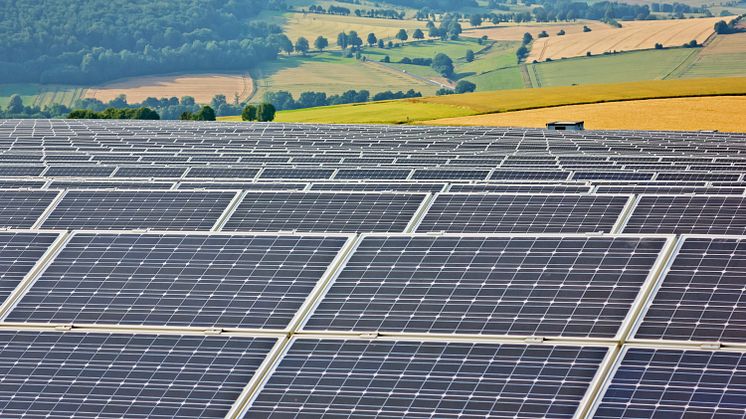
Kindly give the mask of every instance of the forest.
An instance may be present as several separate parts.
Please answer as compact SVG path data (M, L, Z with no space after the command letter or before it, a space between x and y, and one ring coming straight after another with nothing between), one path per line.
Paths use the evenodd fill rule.
M91 0L76 2L62 2L58 0L0 0L0 80L6 83L21 82L92 84L123 77L180 71L221 70L244 70L264 61L274 59L278 51L277 44L281 28L252 20L263 8L272 8L274 3L261 0L182 0L177 2L166 0Z

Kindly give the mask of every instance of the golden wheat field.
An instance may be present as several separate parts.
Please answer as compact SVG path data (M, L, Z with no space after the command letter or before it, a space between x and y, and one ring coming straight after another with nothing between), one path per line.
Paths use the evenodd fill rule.
M549 58L554 60L564 58L584 56L589 52L594 55L616 51L628 51L654 48L657 42L666 47L673 47L680 46L692 40L702 43L714 33L714 24L718 21L728 18L715 18L676 20L642 21L624 21L621 28L608 27L604 29L585 33L576 33L563 36L556 36L552 34L547 38L535 39L527 61L544 61Z
M709 97L643 100L567 106L456 118L452 118L430 121L426 124L449 125L539 127L544 127L547 122L557 120L584 120L587 129L675 130L715 130L735 132L746 132L746 120L743 116L743 109L746 109L746 96L715 96Z
M368 33L374 33L379 38L387 39L395 36L400 29L406 29L411 37L413 31L418 28L425 30L425 22L413 20L402 20L371 18L352 16L345 16L318 14L288 13L281 16L285 23L281 23L287 36L294 41L299 37L305 37L311 42L319 36L328 38L331 48L336 48L336 38L339 33L355 30L364 40Z
M242 101L247 98L253 93L253 84L251 78L245 74L183 74L179 75L148 76L125 79L99 86L92 87L87 90L85 97L97 99L106 102L122 94L126 95L129 103L139 103L149 97L161 98L166 97L172 97L193 96L198 103L209 103L213 96L219 94L224 94L230 103L236 93Z
M561 23L506 24L502 24L495 27L472 29L465 30L464 35L471 37L479 37L486 36L490 39L498 41L518 41L522 40L524 34L528 32L535 38L544 30L553 37L559 30L564 30L566 34L572 34L583 33L583 27L587 26L593 31L610 29L610 26L598 21L580 21Z

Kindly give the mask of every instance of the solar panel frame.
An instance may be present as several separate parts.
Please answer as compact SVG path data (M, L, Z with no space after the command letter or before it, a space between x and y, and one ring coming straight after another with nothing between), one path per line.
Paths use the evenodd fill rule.
M0 228L15 229L31 229L37 226L44 218L50 209L60 198L64 192L59 190L39 189L0 189ZM11 214L3 214L4 210L13 202L13 195L23 198L24 193L28 193L32 202L34 200L33 195L37 196L36 200L39 204L30 203L32 207L17 206Z
M414 418L457 417L475 418L488 416L483 412L459 415L455 412L438 414L424 411L442 403L448 403L448 394L437 391L448 391L448 386L436 385L439 380L460 377L464 380L471 381L470 377L457 374L457 365L466 366L465 362L451 363L447 373L416 377L416 369L425 365L431 361L440 362L452 358L445 353L447 347L464 348L471 347L477 354L487 355L490 350L514 352L535 350L540 351L556 350L561 351L605 351L602 356L597 355L598 365L590 375L587 388L580 397L576 397L577 407L571 412L554 413L549 417L575 417L584 410L591 398L592 389L597 386L601 378L600 372L613 362L612 352L607 345L588 343L576 346L557 344L527 344L523 342L504 342L494 341L468 342L456 340L430 340L418 338L395 339L383 336L371 340L364 337L331 337L324 339L319 336L295 336L290 338L287 345L278 353L276 361L264 376L240 413L241 417L252 418L275 418L266 405L260 409L255 406L266 390L271 388L271 382L275 377L292 372L299 374L306 363L294 358L301 358L302 352L296 355L292 353L296 345L315 342L319 345L358 345L365 348L408 346L420 345L424 349L421 356L401 356L401 366L395 371L388 374L379 372L383 368L387 368L388 356L366 362L363 354L349 358L350 362L343 361L350 355L327 355L328 359L308 366L313 370L331 368L329 375L321 374L318 379L328 381L336 375L348 377L341 385L349 383L353 386L364 386L368 388L371 384L381 387L374 381L390 379L394 380L382 395L387 399L400 394L391 390L403 379L419 379L419 387L425 395L434 391L435 398L421 402L416 406L421 412L405 410L411 403L394 403L394 407L400 410L381 416L384 410L362 410L361 415L380 417L410 417ZM334 383L323 385L319 392L342 393L340 402L355 406L358 393L351 391L336 391L343 389ZM333 400L310 404L315 410L291 407L298 413L312 411L311 415L322 415L330 410L325 408L332 404ZM495 377L494 381L510 387L510 375L516 369L506 366L498 371L499 377ZM532 418L547 417L546 413L531 412L530 409L522 415L505 412L494 417L519 417ZM528 398L525 391L510 392L505 398L515 398L519 400L514 407L521 408ZM454 388L456 394L450 398L472 400L468 396L470 385L463 388ZM296 380L287 381L284 377L279 384L286 395ZM488 404L495 406L495 394L501 390L486 391L482 397L489 398ZM313 376L306 380L298 381L301 387L311 387L310 393L316 392L311 381L317 379ZM410 386L404 385L402 390L416 397L421 396L412 382ZM474 373L481 363L476 355L469 364ZM534 362L545 366L551 363L545 361L538 363L538 357L528 357L526 362L530 364ZM353 417L357 409L352 409L350 413L344 411L338 414L344 417ZM308 400L303 397L295 397L293 401L304 405ZM519 379L530 380L535 384L536 380L525 378L529 375L519 374ZM492 357L489 362L491 367L495 361L500 358ZM341 362L340 367L332 367L333 362ZM432 378L433 385L422 387ZM283 362L289 359L291 365L287 368ZM574 381L568 380L568 386L578 384ZM359 399L376 395L367 396L365 390ZM288 412L280 412L278 418L282 418ZM516 366L520 364L522 359L519 355ZM572 365L578 364L582 366L584 362L577 362ZM364 375L356 380L355 375ZM405 374L411 367L413 372ZM559 373L560 369L555 369L554 373ZM390 350L388 354L397 354ZM289 406L287 402L282 406Z
M733 227L730 223L723 228L716 219L706 225L700 222L688 223L682 223L684 213L695 208L691 203L692 200L705 200L709 205L709 200L722 200L737 199L744 203L746 199L746 195L651 195L643 194L637 196L636 200L620 227L620 232L635 234L675 234L684 235L703 234L704 229L708 235L746 235L746 218L741 220L736 216L741 207L737 206L730 221L740 220L742 225ZM678 214L673 212L673 216L668 217L668 212L653 214L656 204L660 201L667 201L672 202L676 200L689 200L687 204ZM654 215L661 219L650 226L647 219ZM662 223L667 216L673 224L669 226ZM638 209L640 213L647 210L647 216L638 214ZM673 209L672 204L661 208ZM707 216L719 217L719 210L717 214ZM713 209L713 206L708 205L707 209ZM746 205L742 211L746 214ZM648 203L643 201L653 201Z

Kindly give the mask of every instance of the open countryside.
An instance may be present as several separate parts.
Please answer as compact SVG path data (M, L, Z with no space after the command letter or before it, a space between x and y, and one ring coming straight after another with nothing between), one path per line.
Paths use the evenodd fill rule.
M724 97L714 97L659 99L565 106L474 116L427 121L427 124L485 126L506 126L543 128L548 121L569 121L584 120L586 129L631 130L717 130L729 132L746 132L746 120L742 111L746 108L746 96Z
M538 38L539 34L544 31L553 36L559 31L564 30L566 34L574 34L583 33L583 28L587 27L594 31L606 30L612 27L609 25L598 21L584 20L580 20L573 22L549 23L537 23L507 24L490 27L469 29L464 32L464 36L477 37L487 36L490 39L500 41L520 41L523 37L525 33L530 33L534 38Z
M242 101L247 99L253 94L253 82L248 74L227 74L212 73L208 74L187 74L138 77L117 81L103 85L91 87L85 92L85 97L107 102L121 95L125 95L130 103L139 103L149 97L176 97L191 96L199 103L209 103L213 96L221 94L232 100L236 96Z
M654 21L635 21L623 22L621 28L610 27L589 32L557 36L553 33L548 37L535 40L527 60L528 62L585 56L589 53L595 55L613 52L653 49L657 42L665 47L678 47L693 40L700 44L706 41L714 32L714 24L723 18L718 18Z

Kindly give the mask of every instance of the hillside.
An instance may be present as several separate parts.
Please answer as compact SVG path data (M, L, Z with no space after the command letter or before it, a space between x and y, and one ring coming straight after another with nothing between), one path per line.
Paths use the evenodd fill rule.
M277 120L284 122L339 123L391 123L396 124L427 121L438 119L566 105L633 100L639 99L732 95L746 95L746 77L734 78L646 81L625 83L554 87L535 89L519 89L424 98L363 104L343 105L282 112L278 114Z

